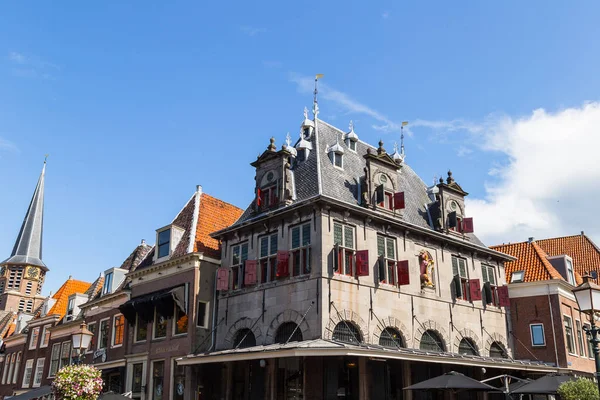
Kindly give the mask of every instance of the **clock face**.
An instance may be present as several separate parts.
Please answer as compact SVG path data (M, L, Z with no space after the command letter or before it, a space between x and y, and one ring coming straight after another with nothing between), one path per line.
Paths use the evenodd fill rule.
M383 174L381 174L379 178L381 184L385 185L387 181L387 176Z
M454 201L453 200L450 204L450 208L453 210L456 210L457 208L457 203Z
M34 267L30 267L28 270L28 276L31 278L37 278L39 274L39 270L38 269Z

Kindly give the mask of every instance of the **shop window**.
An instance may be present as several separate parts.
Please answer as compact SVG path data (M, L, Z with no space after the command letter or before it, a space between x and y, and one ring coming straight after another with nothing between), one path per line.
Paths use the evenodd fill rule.
M474 343L471 339L467 338L462 338L462 339L459 344L458 353L462 355L478 355L478 353L476 347Z
M278 232L261 237L259 241L260 249L259 257L260 269L260 281L263 283L275 280L275 276L277 271L277 261L278 239Z
M335 261L336 261L335 270L336 273L350 276L354 276L353 270L355 243L355 230L353 226L348 225L337 222L334 222L334 242L336 254Z
M143 363L136 363L132 365L132 390L133 398L140 398L142 390L143 368Z
M275 337L275 343L279 343L284 344L287 342L295 342L303 340L302 333L299 327L296 323L292 322L286 322L281 324L277 330Z
M277 372L276 381L277 399L284 399L288 400L297 399L303 399L304 392L303 389L304 372L303 359L300 357L277 358Z
M252 331L248 328L244 328L237 331L234 340L234 344L233 348L244 348L256 346L256 340L254 335Z
M291 228L291 258L293 265L293 275L295 276L303 274L309 274L311 271L311 242L310 223L305 223Z
M379 339L379 345L382 346L392 348L405 347L402 337L400 333L397 329L390 327L386 327L381 333Z
M154 361L152 365L153 366L152 371L152 390L153 390L151 398L154 400L162 400L165 398L164 393L164 361Z
M173 377L173 383L172 385L173 389L173 393L172 400L184 400L185 386L185 367L181 365L177 365L177 363L173 361L173 370L174 368Z
M357 344L362 343L362 336L359 330L352 321L340 321L335 327L333 332L332 339L335 341L352 344Z
M436 331L432 330L426 330L422 335L419 348L426 351L443 352L445 351L445 347L443 342L440 336Z

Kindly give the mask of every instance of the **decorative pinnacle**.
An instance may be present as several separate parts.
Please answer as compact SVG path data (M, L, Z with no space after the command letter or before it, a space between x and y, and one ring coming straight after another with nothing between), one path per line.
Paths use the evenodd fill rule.
M270 143L267 149L270 151L276 151L275 140L275 138L273 137L270 138Z
M349 127L349 131L352 132L354 128L353 120L350 120Z
M379 144L379 148L377 150L378 154L380 154L385 153L385 149L383 147L383 142L380 138Z
M308 119L308 110L306 106L304 108L304 118L307 119Z
M289 148L291 145L291 136L289 132L287 132L286 139L286 143Z

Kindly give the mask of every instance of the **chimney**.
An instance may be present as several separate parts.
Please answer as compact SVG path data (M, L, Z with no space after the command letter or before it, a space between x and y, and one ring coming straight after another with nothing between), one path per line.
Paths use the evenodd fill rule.
M146 243L145 239L143 239L142 238L141 243L142 246L146 245Z
M585 234L583 230L581 232L581 236L584 236Z
M535 239L534 237L529 237L528 239L528 243L532 243Z

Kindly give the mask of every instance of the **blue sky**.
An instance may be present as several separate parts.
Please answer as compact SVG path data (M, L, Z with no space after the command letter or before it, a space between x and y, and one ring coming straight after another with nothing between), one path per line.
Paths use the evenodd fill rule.
M596 194L589 184L600 176L593 154L575 155L595 148L595 123L600 121L599 45L598 2L507 1L501 2L320 2L168 2L139 2L3 3L0 8L0 254L8 257L46 154L50 154L47 167L44 260L51 269L44 291L55 290L68 275L91 281L104 269L119 265L142 238L153 244L155 229L168 224L200 183L206 192L244 208L252 200L253 170L248 164L267 147L270 135L281 145L288 131L296 138L304 107L311 104L310 79L316 73L324 73L320 104L321 118L345 130L351 118L361 139L375 144L381 137L390 151L399 137L395 124L408 119L407 161L427 183L451 168L457 181L471 194L469 206L487 243L526 240L528 236L595 232L597 222L584 211ZM564 165L575 165L573 175L565 174Z

